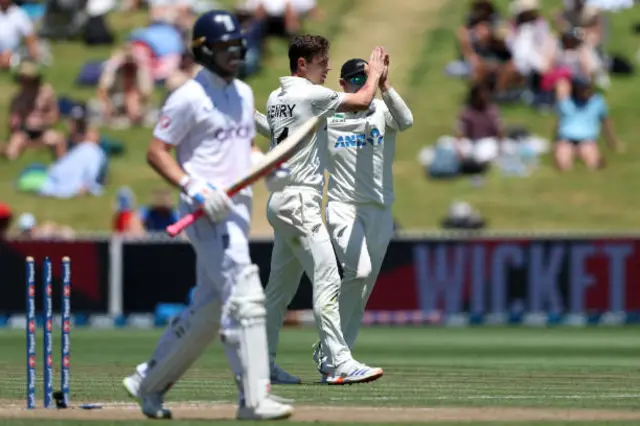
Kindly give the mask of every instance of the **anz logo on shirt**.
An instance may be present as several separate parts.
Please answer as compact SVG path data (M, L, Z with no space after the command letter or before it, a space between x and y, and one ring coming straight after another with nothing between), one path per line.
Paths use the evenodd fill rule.
M341 136L337 138L334 148L362 148L370 145L374 146L382 144L384 136L377 128L373 128L368 134L356 134Z
M223 128L219 128L214 132L214 136L215 140L222 142L226 141L230 139L241 139L248 138L251 130L249 125L241 125L236 127Z

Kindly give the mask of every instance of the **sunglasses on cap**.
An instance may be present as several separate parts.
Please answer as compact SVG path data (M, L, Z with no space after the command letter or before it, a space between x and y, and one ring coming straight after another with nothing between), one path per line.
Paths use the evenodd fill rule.
M367 80L367 76L365 75L355 75L357 76L350 77L347 79L348 83L353 84L351 85L361 86L365 84Z

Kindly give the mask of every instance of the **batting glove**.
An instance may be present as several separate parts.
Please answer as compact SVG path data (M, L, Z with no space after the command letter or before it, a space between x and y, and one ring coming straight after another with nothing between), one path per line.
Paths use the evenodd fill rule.
M203 180L190 177L186 177L181 184L183 191L204 211L206 215L212 222L217 223L223 221L228 215L230 211L230 199L224 191Z

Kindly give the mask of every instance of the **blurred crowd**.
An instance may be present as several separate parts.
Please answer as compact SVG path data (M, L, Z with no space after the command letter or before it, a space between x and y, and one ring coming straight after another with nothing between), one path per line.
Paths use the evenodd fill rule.
M609 54L607 44L611 36L609 10L633 6L633 0L558 0L558 9L544 14L538 0L511 0L507 10L501 11L492 0L473 0L456 33L459 56L447 66L446 71L450 76L462 78L468 82L468 93L452 135L446 135L439 139L434 148L422 152L420 160L433 178L471 175L474 182L482 183L481 175L495 164L505 173L526 176L534 171L539 155L551 150L558 170L565 171L572 169L576 156L590 169L597 170L604 166L604 157L598 144L601 134L615 151L623 151L623 146L616 136L604 95L611 84L611 73L630 74L635 70L630 59ZM501 118L503 108L515 103L528 105L539 112L556 115L555 126L548 135L535 135L526 125L508 126Z
M16 178L16 190L54 198L70 198L88 195L101 195L109 179L109 158L125 153L126 144L113 137L104 134L104 129L122 129L154 126L162 102L171 93L200 70L188 48L191 27L198 15L207 10L221 7L216 1L208 0L0 0L0 70L12 74L17 88L12 95L7 119L9 130L5 140L0 142L0 157L6 161L16 161L27 149L49 152L51 160L46 163L31 163L24 167ZM301 31L306 19L322 20L324 15L314 0L239 0L234 10L247 37L247 55L240 77L244 79L260 72L264 60L269 54L269 40L275 38L289 38ZM60 40L91 46L110 46L111 54L99 60L82 59L75 79L76 85L93 88L94 95L87 99L79 99L64 93L47 79L47 68L57 66L51 45ZM114 221L114 229L137 233L159 229L158 211L151 209L129 213L134 197L121 190L117 201L120 217ZM147 14L147 23L122 37L110 26L110 16L134 12ZM153 195L154 202L166 203L167 196ZM34 220L16 220L20 223L35 223L34 215L29 214Z

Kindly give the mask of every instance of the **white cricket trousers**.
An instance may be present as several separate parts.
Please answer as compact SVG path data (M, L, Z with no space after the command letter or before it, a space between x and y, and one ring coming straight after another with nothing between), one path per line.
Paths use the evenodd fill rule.
M205 216L186 229L187 236L194 249L196 256L196 277L197 281L191 304L168 326L158 343L149 363L149 369L156 365L166 365L165 372L145 373L145 380L149 382L149 391L165 391L181 377L212 341L226 332L232 333L240 327L237 319L229 315L229 305L235 289L242 284L241 274L251 263L247 236L249 231L251 210L251 196L239 195L233 198L234 206L231 213L225 221L215 225ZM244 375L243 363L237 352L231 349L225 343L225 351L235 377ZM180 216L190 213L194 207L182 197L179 206ZM264 356L266 366L267 361L266 344Z
M283 191L272 193L269 199L267 209L267 217L274 230L274 242L269 280L265 290L267 314L267 336L271 361L275 359L281 329L287 309L297 291L303 272L307 274L313 286L313 308L316 325L329 365L334 367L352 359L350 351L342 335L338 302L340 279L336 258L328 232L322 220L322 193L310 188L288 187Z
M355 343L367 302L370 296L381 268L389 243L393 235L393 218L391 208L374 205L356 205L333 201L329 201L326 208L326 222L335 249L343 270L343 276L339 301L341 322L344 337L348 346L351 350Z

